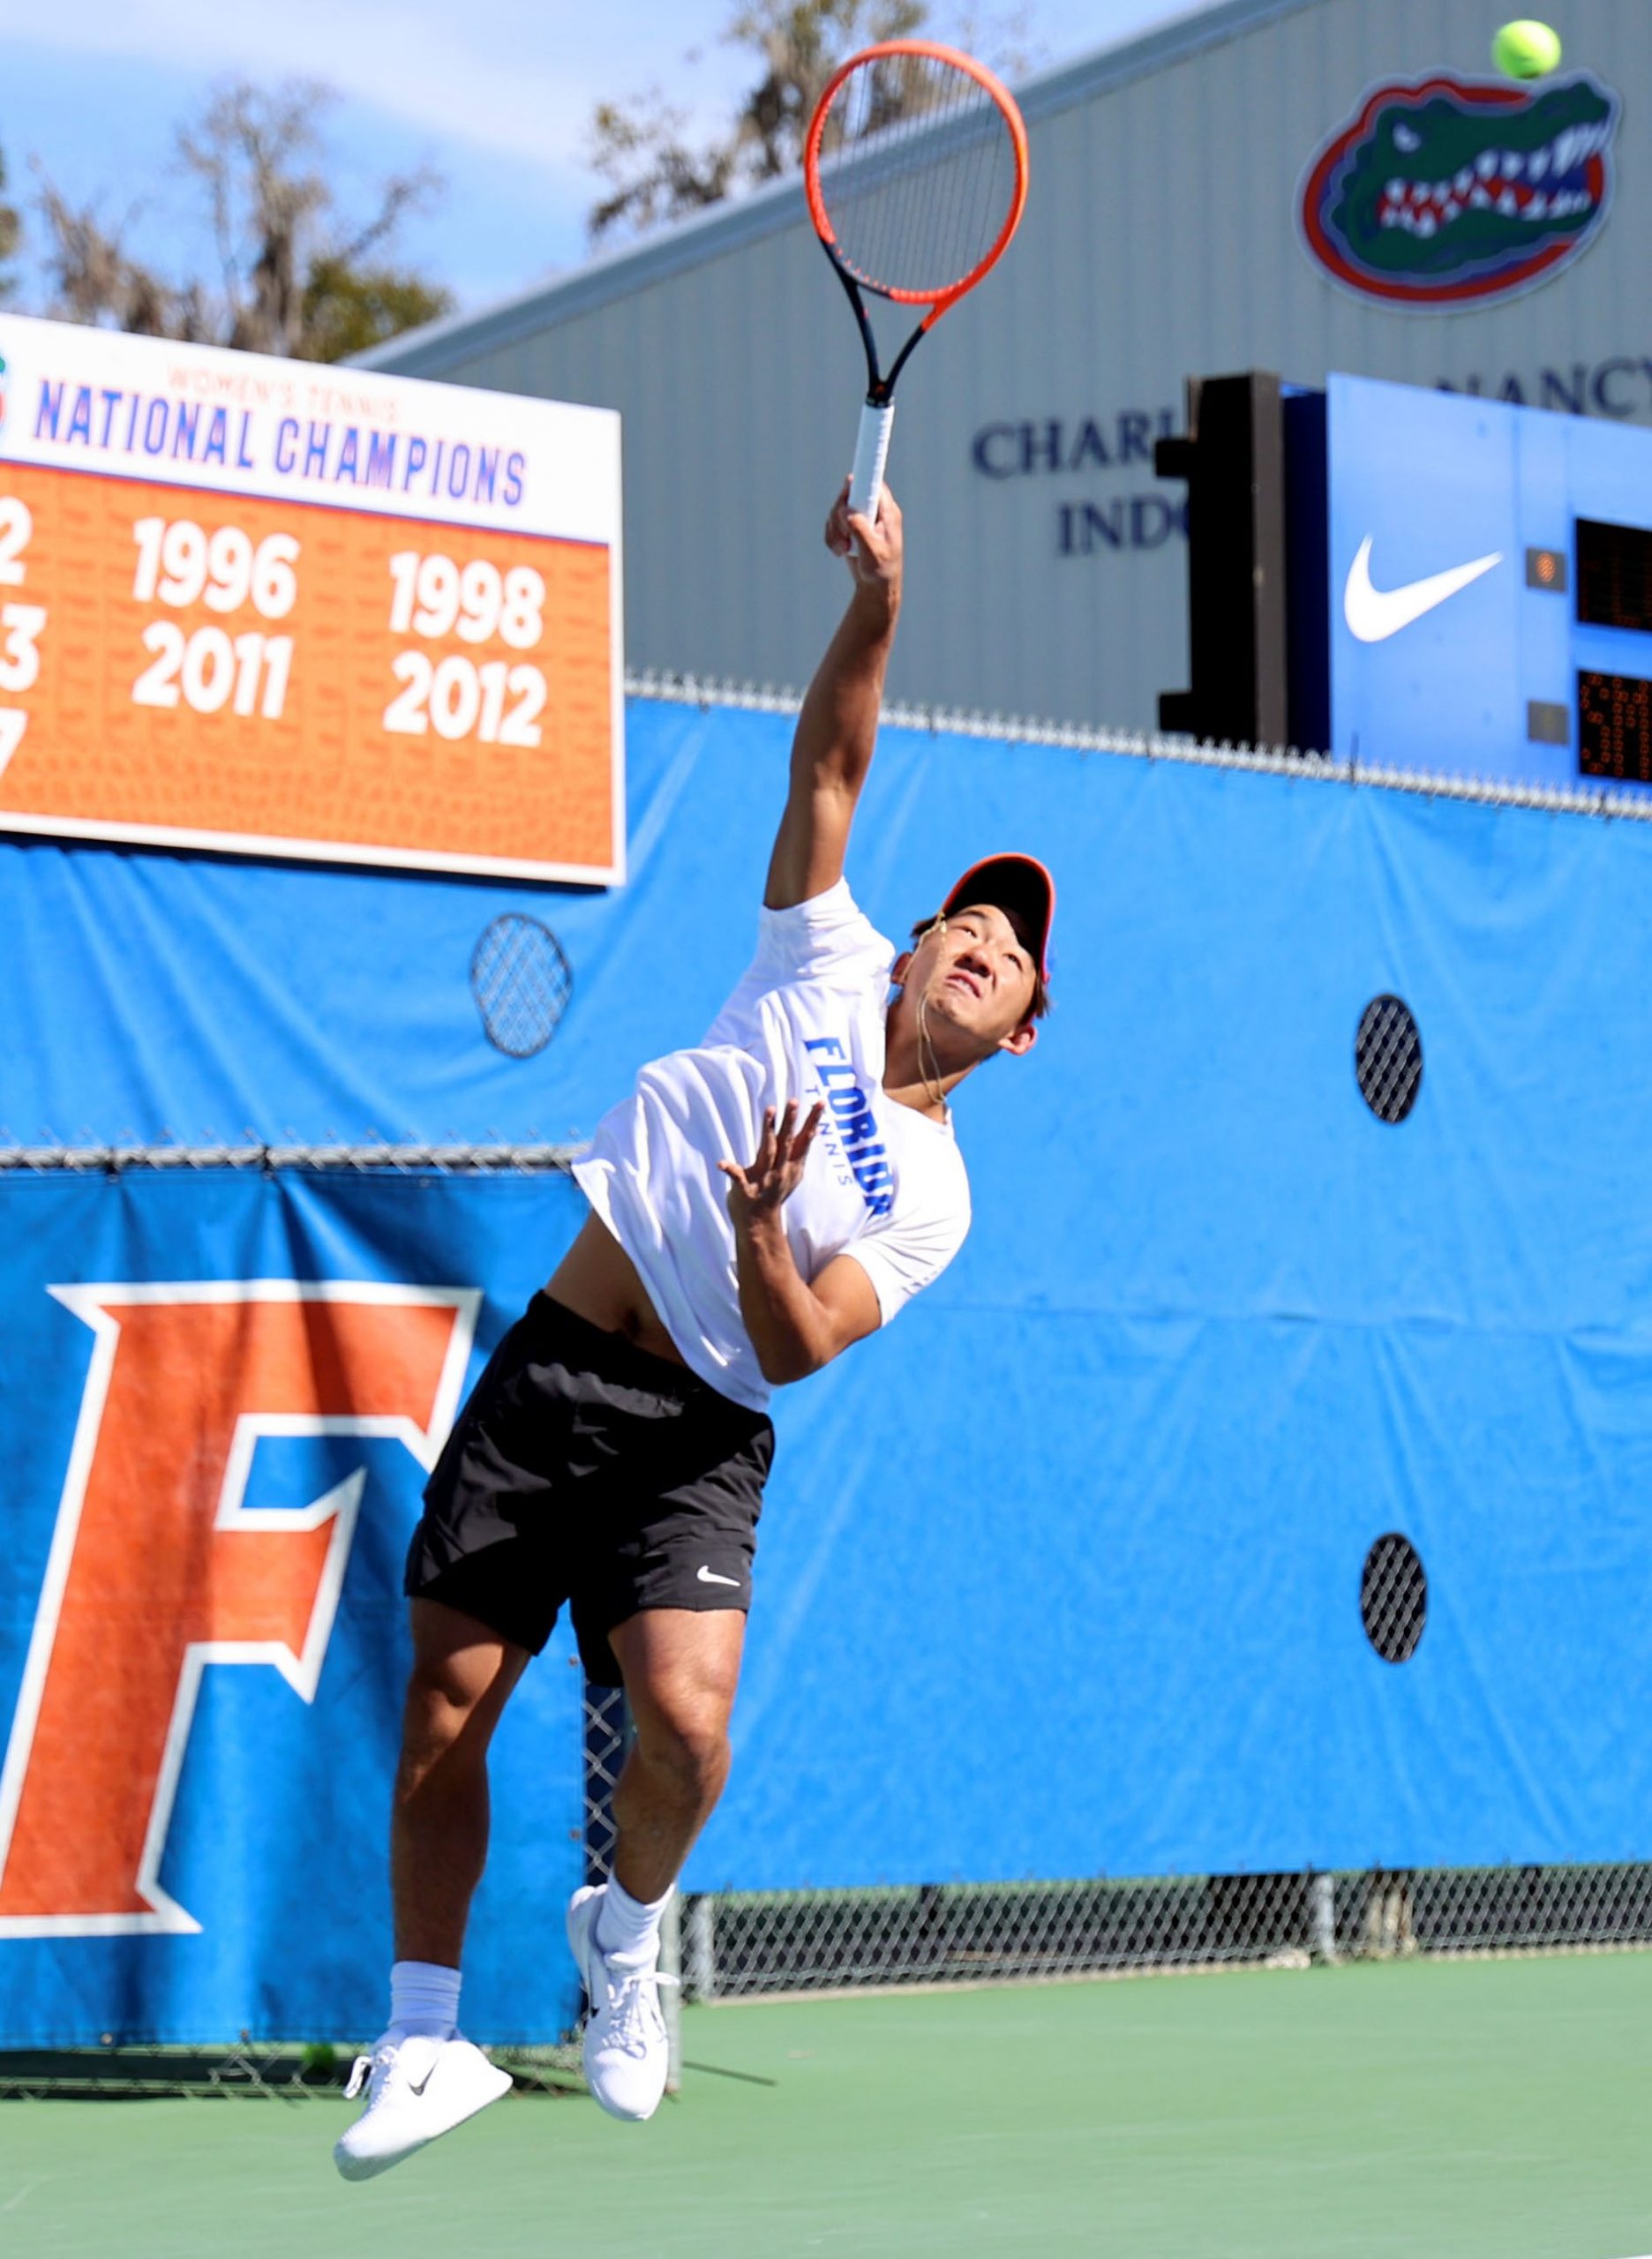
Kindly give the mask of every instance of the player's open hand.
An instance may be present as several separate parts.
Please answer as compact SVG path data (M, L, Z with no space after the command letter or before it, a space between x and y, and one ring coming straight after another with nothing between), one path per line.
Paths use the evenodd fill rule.
M808 1152L823 1115L824 1107L817 1102L800 1128L798 1101L789 1099L777 1122L773 1107L765 1109L762 1136L755 1160L746 1168L725 1159L717 1167L730 1180L728 1197L730 1213L737 1227L777 1214L801 1182Z
M887 485L882 487L876 522L848 511L849 481L845 478L826 522L825 544L833 553L847 559L857 589L870 589L897 600L903 574L903 537L901 512Z

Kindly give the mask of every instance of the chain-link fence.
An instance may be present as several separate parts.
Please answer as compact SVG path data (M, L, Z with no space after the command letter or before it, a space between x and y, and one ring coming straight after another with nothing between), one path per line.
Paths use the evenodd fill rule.
M957 1880L901 1887L691 1895L672 1907L661 1966L682 1979L683 1997L706 2000L848 1988L1032 1979L1232 1964L1301 1967L1351 1958L1631 1947L1652 1943L1652 1865L1604 1864L969 1883ZM222 2049L90 2050L0 2058L0 2093L183 2091L297 2095L335 2083L334 2050L323 2040L307 2048L259 2046L242 2037ZM0 1146L0 1170L116 1173L137 1168L557 1171L567 1168L570 1149L555 1144L272 1145L251 1141L237 1145ZM1370 1545L1351 1598L1373 1651L1393 1668L1404 1667L1427 1635L1428 1587L1424 1565L1408 1538L1388 1531ZM588 1684L582 1708L585 1873L591 1881L607 1876L613 1847L612 1796L627 1741L622 1696ZM1397 1012L1390 1010L1359 1056L1379 1084L1373 1107L1391 1119L1400 1085L1414 1083L1422 1065ZM499 2052L522 2084L557 2090L579 2083L577 2034L549 2045ZM681 2060L675 1988L663 1996L672 2037L673 2086Z
M1332 1872L1300 1872L993 1883L942 1882L902 1888L697 1895L683 1909L683 1976L687 1997L703 2000L884 1985L1016 1980L1240 1963L1302 1967L1350 1958L1634 1946L1652 1942L1652 1865L1627 1864ZM1391 1530L1371 1543L1350 1598L1373 1653L1395 1668L1408 1662L1427 1634L1428 1585L1423 1562L1408 1538Z
M1244 1964L1293 1968L1357 1958L1639 1946L1652 1943L1652 1865L1623 1865L1256 1874L743 1894L692 1895L683 1910L684 1985L691 2000L750 1998L782 1993L1017 1980Z
M238 1141L192 1144L171 1141L167 1136L146 1143L8 1142L0 1131L0 1174L115 1175L139 1171L207 1172L225 1169L271 1172L284 1170L374 1172L409 1175L425 1173L507 1175L567 1172L579 1146L549 1142L424 1143L383 1140L269 1143L250 1135Z
M881 709L883 727L987 740L1007 746L1055 748L1156 762L1290 777L1294 779L1503 807L1518 807L1633 822L1652 822L1652 796L1606 782L1551 784L1412 769L1335 757L1301 747L1250 745L928 705L890 702ZM792 717L800 709L801 694L794 689L650 670L627 672L625 689L629 698Z

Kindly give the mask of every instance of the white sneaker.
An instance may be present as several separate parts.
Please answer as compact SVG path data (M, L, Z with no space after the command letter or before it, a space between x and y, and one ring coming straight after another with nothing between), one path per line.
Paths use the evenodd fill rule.
M447 2041L419 2035L398 2037L387 2032L353 2067L345 2098L353 2098L367 2083L367 2101L361 2115L336 2143L333 2155L339 2172L348 2180L364 2180L383 2172L468 2119L510 2090L510 2075L492 2065L478 2048L457 2036Z
M651 2117L664 2095L669 2068L668 2041L657 1988L678 1981L657 1971L657 1942L645 1959L604 1954L597 1942L597 1925L604 1893L603 1886L586 1886L573 1894L567 1913L567 1938L590 2005L583 2038L583 2066L591 2094L605 2111L619 2118L640 2121Z

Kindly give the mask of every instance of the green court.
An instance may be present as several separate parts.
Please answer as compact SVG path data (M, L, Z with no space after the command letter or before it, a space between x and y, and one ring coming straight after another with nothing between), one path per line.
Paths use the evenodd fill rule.
M1414 1963L1301 1972L1258 1971L696 2008L684 2021L687 2071L682 2098L644 2128L613 2124L583 2099L514 2097L383 2180L352 2188L336 2180L327 2151L349 2112L334 2099L14 2103L0 2105L0 2249L37 2259L278 2259L355 2249L423 2259L596 2251L620 2259L755 2259L818 2252L871 2259L1104 2251L1133 2259L1632 2259L1652 2249L1652 1955L1625 1953L1506 1961Z

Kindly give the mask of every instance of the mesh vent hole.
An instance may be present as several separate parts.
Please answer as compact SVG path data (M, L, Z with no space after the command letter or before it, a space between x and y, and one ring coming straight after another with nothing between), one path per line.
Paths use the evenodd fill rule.
M1415 1017L1400 998L1385 994L1370 1002L1362 1016L1355 1039L1355 1066L1359 1089L1378 1119L1392 1124L1404 1121L1415 1107L1423 1078L1423 1048Z
M1414 1546L1401 1534L1392 1532L1378 1537L1366 1556L1361 1578L1360 1607L1364 1631L1377 1654L1385 1661L1395 1664L1408 1661L1420 1643L1427 1619L1427 1580L1423 1563Z
M544 1049L554 1035L572 994L572 968L555 934L542 921L521 913L507 913L493 919L478 937L470 964L470 984L488 1040L512 1058L529 1058Z

